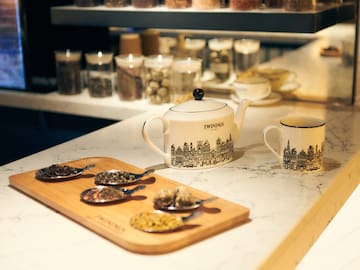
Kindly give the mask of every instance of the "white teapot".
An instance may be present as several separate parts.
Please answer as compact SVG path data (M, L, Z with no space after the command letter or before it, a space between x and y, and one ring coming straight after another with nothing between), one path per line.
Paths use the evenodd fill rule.
M144 140L152 149L163 157L167 165L172 168L191 169L207 168L221 165L232 160L234 149L234 144L240 134L246 109L251 102L248 100L243 100L238 106L235 116L233 110L225 103L214 100L202 99L205 92L201 89L195 89L193 93L195 100L188 101L170 108L163 116L155 116L144 122L142 133ZM151 122L156 119L162 121L163 126L164 150L162 150L152 142L149 136L148 131Z

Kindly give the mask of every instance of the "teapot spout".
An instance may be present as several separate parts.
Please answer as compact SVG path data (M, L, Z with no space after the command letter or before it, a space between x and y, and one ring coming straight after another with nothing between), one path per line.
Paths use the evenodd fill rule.
M237 108L236 113L235 111L234 128L234 138L235 140L239 139L241 131L243 126L244 118L246 110L249 106L251 103L251 101L247 99L242 99Z

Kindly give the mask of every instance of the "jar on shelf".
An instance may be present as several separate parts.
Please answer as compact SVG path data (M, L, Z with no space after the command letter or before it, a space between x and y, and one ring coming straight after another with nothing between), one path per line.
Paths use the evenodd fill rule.
M256 39L238 39L240 40L235 40L234 44L235 66L235 73L238 75L250 69L254 69L257 65L259 61L260 45L260 41Z
M72 95L73 94L77 94L81 93L81 51L71 51L69 50L61 51L55 51L56 72L57 86L59 93L64 94Z
M149 8L154 7L158 4L157 0L132 0L132 6L136 8Z
M217 38L209 40L208 44L209 50L209 70L214 73L216 81L220 82L224 82L230 78L232 71L232 57L233 39L227 38Z
M292 11L306 11L314 9L316 5L316 0L300 0L302 1L296 0L284 0L284 6L285 10Z
M166 54L175 55L177 52L177 45L178 43L176 38L174 37L170 37L164 36L166 37L160 37L159 40L159 53L162 54Z
M221 7L221 1L219 0L192 0L192 8L200 10L204 10L217 9Z
M142 52L144 56L159 54L160 40L160 33L158 30L152 29L146 29L141 32L141 38Z
M74 0L74 4L77 6L82 7L88 7L97 6L101 4L101 1L99 0Z
M90 96L95 97L102 97L111 96L113 91L113 53L107 53L99 51L100 52L96 52L86 53L85 56L87 64L88 82L88 88Z
M327 5L339 4L343 3L343 0L318 0L317 3L320 4L329 4Z
M249 10L258 8L260 3L259 4L259 0L230 0L229 3L229 5L230 9L235 10Z
M174 8L176 9L187 8L191 7L192 3L192 1L190 0L165 0L165 6L170 9Z
M283 6L283 4L284 0L265 0L265 2L264 2L266 7L269 8L282 8Z
M173 60L173 56L169 55L161 55L157 55L145 57L144 64L144 68L145 94L150 103L155 104L159 104L166 103L170 102L170 89L171 69L171 65Z
M204 60L206 57L206 50L205 52L206 46L206 41L205 39L201 39L185 38L183 48L185 57L189 57L195 59L201 59L202 61L202 71L203 73L206 65L206 64Z
M143 84L142 80L143 60L143 56L139 55L128 54L126 55L119 55L115 57L117 68L117 92L121 100L128 100L126 101L140 99L143 97Z
M201 77L202 71L201 73L202 59L182 58L184 59L175 59L172 66L171 79L171 101L174 103L180 103L187 100L188 98L192 98L192 93L195 88L201 88Z
M124 33L120 35L119 44L119 54L137 54L142 55L142 51L141 40L140 35L137 33Z
M128 6L129 3L128 0L104 0L104 5L107 7L123 7Z

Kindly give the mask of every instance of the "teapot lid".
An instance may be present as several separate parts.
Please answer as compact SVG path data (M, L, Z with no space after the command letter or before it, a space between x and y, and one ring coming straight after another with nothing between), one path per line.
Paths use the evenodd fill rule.
M214 100L204 100L202 99L204 95L204 90L198 88L193 91L194 100L190 100L186 102L180 104L169 109L172 111L177 112L179 112L194 113L212 111L222 109L228 105Z

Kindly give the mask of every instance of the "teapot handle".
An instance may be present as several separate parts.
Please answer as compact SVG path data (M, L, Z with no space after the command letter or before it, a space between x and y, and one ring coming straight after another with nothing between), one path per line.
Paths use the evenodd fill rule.
M164 159L166 164L170 164L170 160L171 160L170 154L167 154L156 145L153 142L150 138L148 131L148 130L150 126L151 122L157 119L161 121L163 126L163 131L164 143L165 147L167 144L169 133L169 120L166 118L162 116L154 116L144 122L142 130L142 135L145 142L157 153L161 155Z

